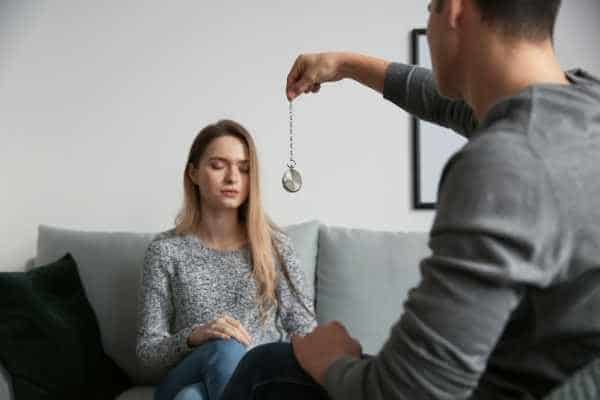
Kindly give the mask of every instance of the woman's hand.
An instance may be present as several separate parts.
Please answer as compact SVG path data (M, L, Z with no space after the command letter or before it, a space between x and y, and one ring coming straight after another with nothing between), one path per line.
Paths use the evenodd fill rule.
M197 327L193 330L187 341L190 347L195 347L213 339L220 339L227 340L233 338L247 347L251 344L252 339L246 330L238 320L228 316L224 316Z

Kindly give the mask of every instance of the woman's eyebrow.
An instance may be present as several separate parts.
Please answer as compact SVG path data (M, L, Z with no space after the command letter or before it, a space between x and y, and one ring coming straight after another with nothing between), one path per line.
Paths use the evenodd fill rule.
M214 161L222 161L230 163L230 162L245 163L249 163L249 160L245 159L231 160L227 158L218 156L214 156L209 158L210 161L216 160Z

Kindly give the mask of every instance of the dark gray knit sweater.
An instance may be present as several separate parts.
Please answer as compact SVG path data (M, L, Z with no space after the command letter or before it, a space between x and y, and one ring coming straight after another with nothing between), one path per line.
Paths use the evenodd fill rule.
M279 313L271 311L265 324L261 325L257 300L256 284L251 275L250 253L248 247L233 251L223 251L212 249L204 245L197 236L191 234L180 236L171 230L158 235L148 247L145 258L139 304L139 314L136 351L140 365L149 380L157 380L192 350L186 342L194 327L226 314L240 321L253 339L250 348L260 344L287 339L290 334L306 334L316 326L313 307L313 299L309 297L301 266L290 239L280 232L275 235L277 247L289 271L291 281L300 293L299 297L294 295L285 278L280 276L277 292L280 303ZM300 298L314 315L310 315L301 304Z
M431 71L393 63L386 74L384 97L418 117L453 129L469 138L469 142L446 163L440 182L437 213L430 235L432 255L421 262L422 281L410 294L404 306L404 313L392 328L390 337L376 357L360 360L343 357L328 369L326 387L334 400L477 399L539 399L600 353L600 81L582 70L566 73L571 85L534 85L511 97L500 100L479 124L474 120L472 110L463 102L454 102L439 96Z

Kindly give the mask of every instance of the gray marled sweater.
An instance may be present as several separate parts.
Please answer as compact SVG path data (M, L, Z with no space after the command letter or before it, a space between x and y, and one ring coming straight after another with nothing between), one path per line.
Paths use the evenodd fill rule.
M277 292L281 304L278 318L276 311L271 312L265 324L261 326L256 293L256 284L251 275L250 253L248 247L232 251L223 251L212 249L204 245L197 236L191 234L180 236L172 230L159 234L148 247L144 264L139 303L139 314L136 351L140 365L149 380L157 380L192 350L186 342L194 327L226 314L240 321L253 339L251 347L273 341L286 340L290 334L306 334L316 326L316 320L302 307L297 296L293 294L285 278L280 277ZM302 270L290 239L283 234L276 233L277 246L289 271L291 281L300 292L300 297L313 313L313 299L309 297Z

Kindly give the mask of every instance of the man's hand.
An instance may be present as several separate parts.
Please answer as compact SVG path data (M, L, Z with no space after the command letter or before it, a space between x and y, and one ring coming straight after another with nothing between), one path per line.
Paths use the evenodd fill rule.
M303 54L297 57L287 77L286 94L290 102L301 94L311 92L315 93L319 91L321 83L338 81L345 77L341 73L341 67L344 57L343 53L332 52L327 53Z
M351 337L344 326L339 321L334 321L316 328L309 334L303 337L294 336L291 340L295 356L302 368L319 384L324 385L326 372L333 362L343 356L348 356L360 358L362 349L360 343Z
M302 54L298 56L287 77L286 96L290 102L302 94L311 92L315 93L319 91L322 83L338 81L347 78L354 80L383 94L385 75L390 62L385 60L349 52L329 52L325 53Z

